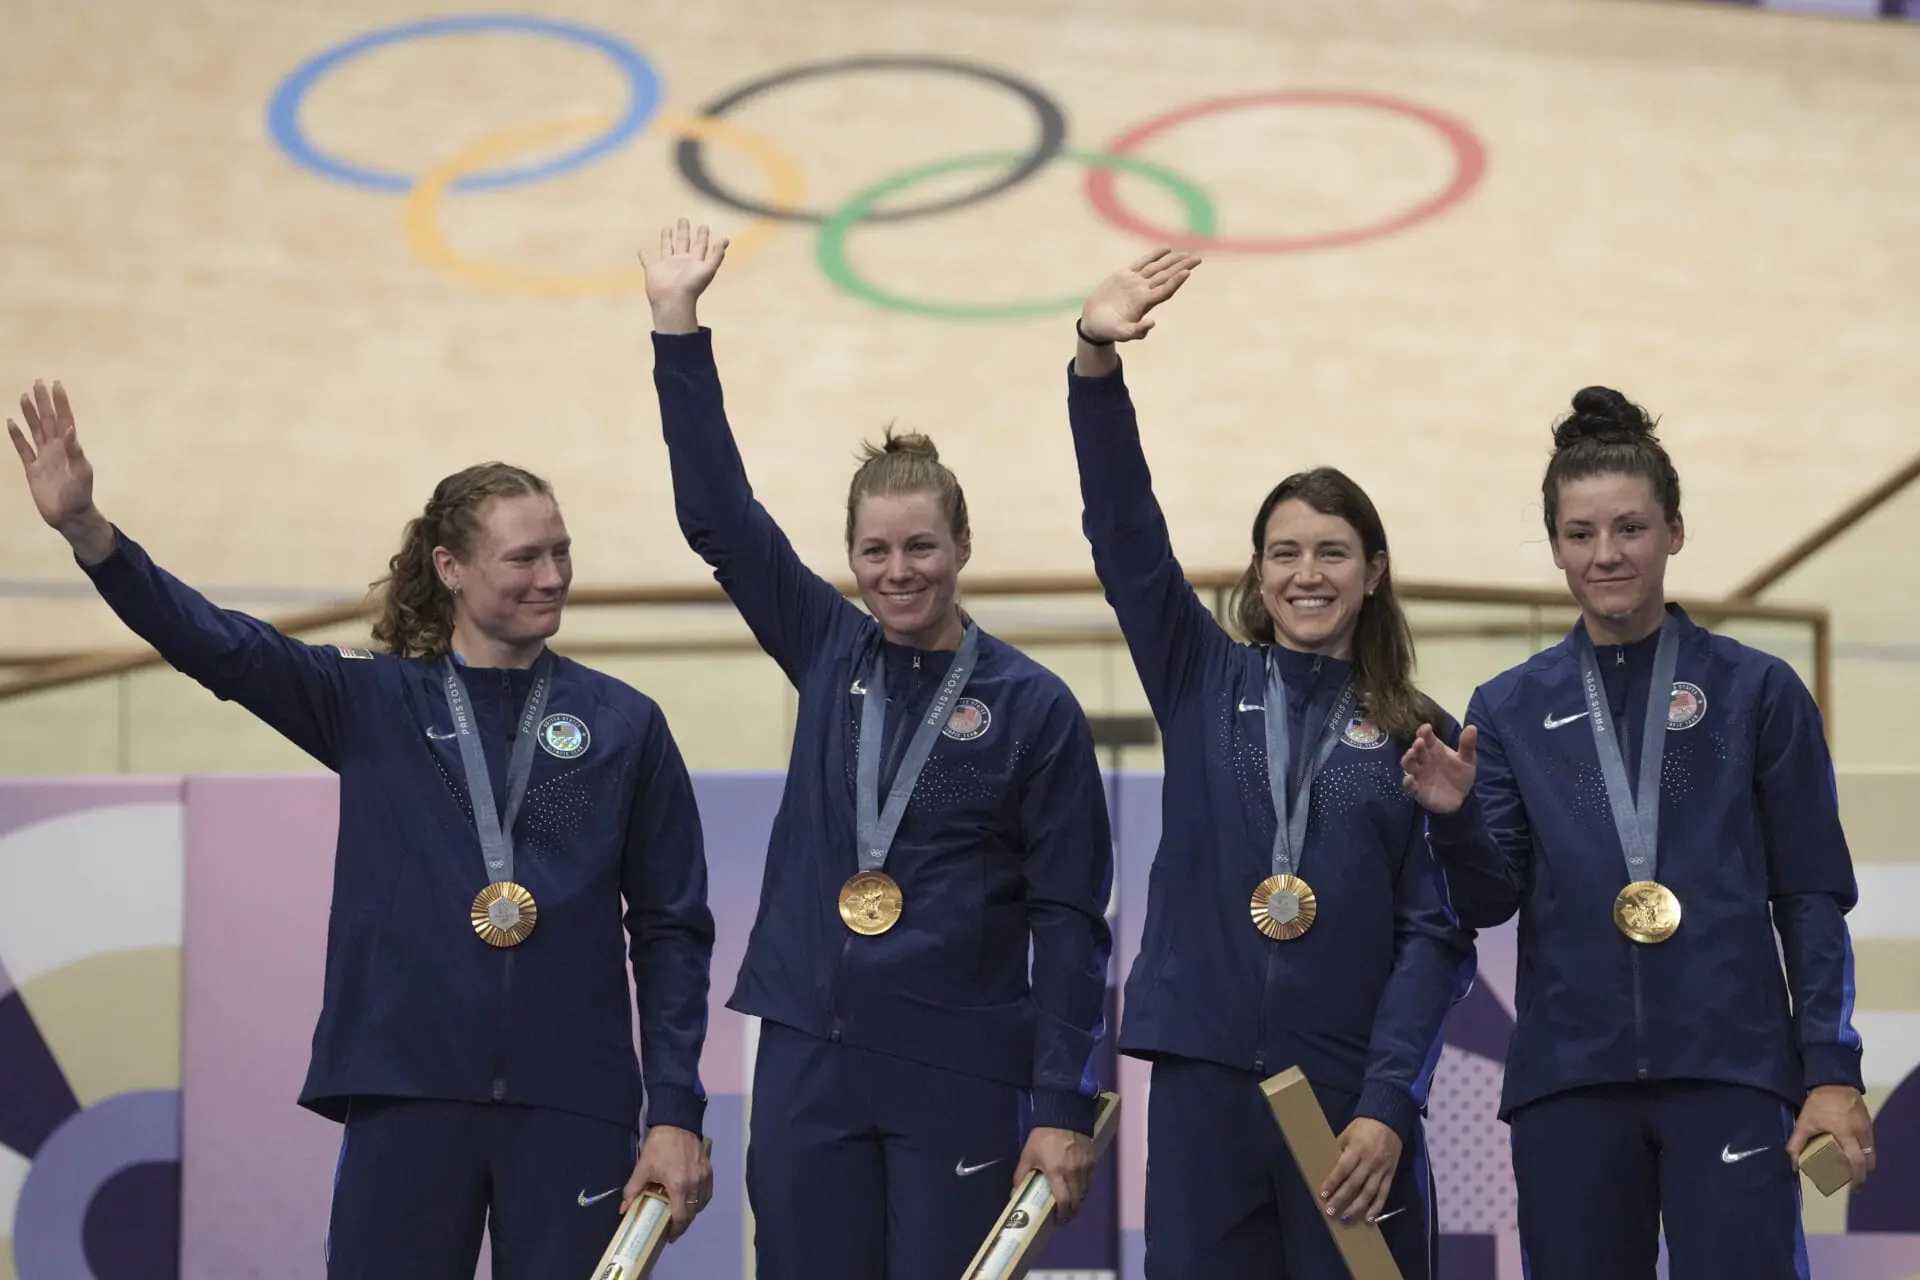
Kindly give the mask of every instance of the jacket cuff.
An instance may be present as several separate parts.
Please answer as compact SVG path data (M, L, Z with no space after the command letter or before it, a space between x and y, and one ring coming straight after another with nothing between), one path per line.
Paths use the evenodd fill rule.
M1803 1046L1802 1053L1805 1086L1810 1090L1824 1085L1843 1085L1864 1093L1860 1049L1835 1042Z
M1369 1118L1386 1125L1406 1144L1420 1110L1406 1089L1392 1082L1372 1080L1365 1082L1355 1114L1355 1118Z
M1070 398L1098 400L1126 397L1126 385L1124 379L1124 363L1118 365L1112 372L1102 375L1080 375L1075 368L1075 361L1071 358L1068 362L1069 388Z
M128 553L130 542L118 527L113 525L114 541L113 548L107 556L93 565L87 565L79 561L78 556L74 556L75 564L97 585L124 577L131 566L131 558Z
M1426 818L1429 835L1434 842L1449 844L1473 843L1479 839L1483 825L1483 819L1476 793L1470 791L1466 800L1459 809L1447 814L1426 813Z
M1097 1107L1096 1100L1085 1096L1076 1091L1045 1088L1037 1088L1032 1091L1031 1126L1066 1129L1085 1135L1091 1136Z
M682 334L664 334L656 332L651 334L657 365L663 367L682 367L700 364L712 359L712 331L704 325L693 332Z
M687 1087L667 1085L654 1085L649 1089L647 1099L646 1123L649 1128L661 1125L686 1129L697 1135L701 1134L706 1100Z

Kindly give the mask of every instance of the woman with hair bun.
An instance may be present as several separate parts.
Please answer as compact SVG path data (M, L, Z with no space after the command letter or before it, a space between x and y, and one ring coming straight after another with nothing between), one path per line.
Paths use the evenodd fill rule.
M658 255L642 255L654 325L655 377L681 529L800 695L791 758L767 856L758 915L730 1007L763 1020L755 1062L747 1176L761 1280L830 1276L859 1280L952 1280L964 1270L1010 1194L1035 1169L1050 1179L1061 1221L1072 1216L1088 1187L1107 963L1112 846L1090 727L1064 683L1024 654L982 631L959 604L959 577L971 554L967 506L959 483L925 436L892 434L865 451L847 495L845 542L864 612L805 566L751 489L726 416L709 330L699 325L695 305L720 266L727 242L683 220L662 231Z
M442 479L391 561L374 635L385 651L303 643L252 617L220 608L164 571L99 512L65 389L37 384L9 429L40 516L64 536L105 602L174 668L255 714L339 777L339 827L321 1009L301 1104L344 1125L326 1248L332 1280L469 1279L487 1231L499 1278L587 1275L617 1226L625 1203L651 1182L669 1190L676 1236L710 1195L711 1173L699 1139L706 1097L699 1082L712 940L701 826L685 766L657 704L625 684L550 652L572 575L569 537L547 482L519 468L488 462ZM637 989L641 1053L634 1057L624 951Z
M1546 532L1582 616L1565 640L1478 688L1457 750L1424 732L1403 759L1404 784L1430 812L1433 837L1466 923L1487 928L1520 914L1517 1013L1500 1112L1511 1130L1523 1249L1538 1280L1652 1280L1663 1230L1673 1275L1691 1280L1786 1280L1807 1275L1795 1162L1808 1142L1824 1133L1838 1139L1859 1186L1875 1164L1853 1013L1853 959L1845 918L1857 895L1817 704L1787 663L1696 626L1664 593L1666 562L1684 546L1679 477L1646 412L1609 387L1587 387L1558 426L1542 489Z
M1453 724L1415 685L1412 634L1394 591L1385 525L1359 484L1326 466L1288 475L1262 499L1249 526L1248 559L1231 610L1238 641L1197 597L1178 563L1156 498L1116 344L1142 338L1155 322L1147 314L1175 294L1199 260L1162 249L1113 274L1084 304L1068 379L1068 408L1093 559L1166 742L1161 841L1153 864L1141 950L1128 979L1120 1051L1150 1061L1145 1271L1149 1280L1319 1280L1348 1274L1321 1215L1377 1222L1405 1280L1432 1278L1439 1226L1422 1123L1446 1014L1473 975L1473 940L1452 915L1419 807L1402 792L1397 757L1424 726ZM1317 1186L1307 1186L1269 1114L1261 1080L1297 1065L1305 1074L1340 1143L1340 1162Z

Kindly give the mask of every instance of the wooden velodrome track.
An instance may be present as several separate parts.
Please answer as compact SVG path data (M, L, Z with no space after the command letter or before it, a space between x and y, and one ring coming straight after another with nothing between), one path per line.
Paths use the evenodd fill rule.
M1720 594L1911 453L1920 387L1920 159L1920 26L1786 17L1718 6L1578 0L1023 0L532 4L474 25L444 5L20 0L5 12L10 69L0 80L0 388L58 375L73 393L108 512L179 575L260 614L354 593L374 576L436 477L468 461L506 456L552 477L576 537L582 585L705 581L674 527L633 251L676 213L708 219L737 240L708 306L739 434L760 493L813 564L838 572L841 501L856 442L894 419L931 431L971 489L978 572L998 577L1088 568L1062 400L1073 298L1160 235L1208 222L1226 240L1130 364L1165 505L1189 568L1236 565L1248 511L1277 476L1306 463L1335 462L1362 478L1385 511L1403 577L1542 586L1556 582L1536 515L1548 425L1577 386L1607 381L1659 412L1685 480L1690 541L1673 574L1682 593ZM11 479L0 483L0 650L42 653L126 642ZM695 188L676 156L697 139L710 188L737 201L827 213L895 178L908 184L874 207L955 206L886 222L763 220ZM1065 151L1008 186L1055 111ZM1087 179L1121 163L1104 206ZM796 76L803 66L853 58L867 64ZM463 168L506 180L462 191Z

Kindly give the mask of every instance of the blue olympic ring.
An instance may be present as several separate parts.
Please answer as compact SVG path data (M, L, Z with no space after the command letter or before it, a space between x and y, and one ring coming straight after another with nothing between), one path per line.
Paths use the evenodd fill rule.
M584 165L617 148L642 130L657 108L661 97L657 71L642 53L615 36L583 25L541 18L500 15L475 15L431 19L372 31L317 54L296 68L276 89L268 109L268 129L274 140L293 161L326 177L385 192L405 193L413 187L415 179L338 160L312 145L298 119L303 98L324 74L375 48L443 34L476 31L511 31L541 35L579 44L608 56L628 79L632 92L625 114L607 130L570 151L540 163L467 175L451 185L453 190L466 191L514 186L537 181Z

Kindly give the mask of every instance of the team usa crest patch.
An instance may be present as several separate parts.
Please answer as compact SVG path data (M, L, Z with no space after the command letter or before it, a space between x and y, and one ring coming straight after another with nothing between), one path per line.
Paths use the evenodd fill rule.
M1701 687L1688 682L1681 681L1674 684L1668 710L1668 731L1685 730L1696 725L1703 719L1707 709L1707 699Z
M590 734L583 721L571 715L562 713L549 716L541 722L538 732L539 743L549 754L562 759L574 759L583 754L590 744Z
M1372 750L1384 747L1388 741L1388 736L1369 719L1363 715L1351 719L1342 734L1342 740L1349 746L1362 750Z
M961 741L969 741L979 738L988 732L992 722L990 709L977 699L963 697L956 704L943 731L944 736Z

